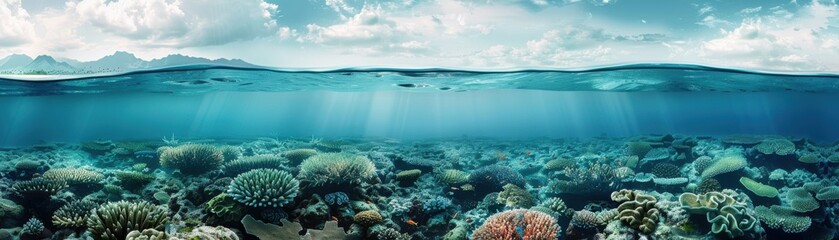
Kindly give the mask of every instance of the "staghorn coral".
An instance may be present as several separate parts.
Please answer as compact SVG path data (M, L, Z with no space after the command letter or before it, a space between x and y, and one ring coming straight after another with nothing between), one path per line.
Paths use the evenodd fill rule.
M765 223L769 228L780 229L787 233L800 233L806 231L812 223L812 219L810 217L801 214L791 208L775 205L774 205L769 208L762 206L758 206L754 208L755 214L760 221Z
M293 198L297 196L299 192L299 182L289 173L284 171L272 169L257 169L246 172L235 177L229 186L227 193L237 201L252 207L280 207L293 201Z
M219 146L218 148L222 153L222 157L223 155L224 162L229 162L237 159L243 156L242 151L238 146L226 145L222 145L224 146Z
M52 221L55 226L63 228L82 228L86 227L86 220L90 211L98 206L98 204L94 202L86 200L77 200L61 207L52 215Z
M239 158L235 160L229 162L223 165L222 170L226 175L230 176L234 176L251 170L263 168L272 169L281 169L288 162L283 158L279 156L270 154L262 154L260 155L248 156Z
M502 191L498 193L497 201L500 203L504 203L507 207L516 208L527 208L531 207L535 205L535 200L532 194L531 194L526 190L510 183L504 186Z
M21 235L36 236L40 235L45 229L44 225L41 221L36 218L32 217L34 218L31 218L22 226L21 231Z
M97 183L103 179L104 179L104 175L96 172L84 169L76 168L55 168L47 171L43 174L43 178L54 180L63 181L70 185L81 184Z
M371 161L366 157L362 156L358 156L342 153L326 153L315 155L304 160L300 166L300 171L297 178L315 186L320 186L329 184L333 185L350 184L357 184L375 177L375 167Z
M216 169L220 167L224 161L224 157L222 151L210 145L202 144L186 144L180 146L169 148L164 148L160 156L160 164L165 167L179 170L185 174L193 175L205 173Z
M134 202L121 201L107 203L91 211L87 220L88 231L95 240L116 240L125 239L127 235L130 231L144 229L152 229L161 230L167 221L168 212L165 208L158 207L147 202Z
M618 207L618 218L625 224L646 234L652 233L656 228L659 220L660 214L659 210L655 206L657 200L655 197L638 192L624 190L613 192L611 196L613 201L621 203Z
M541 212L521 209L510 210L494 214L488 218L485 223L473 232L473 240L496 240L500 239L511 240L521 239L534 240L556 240L559 232L559 227L556 223L555 219L547 214Z
M778 195L778 190L774 187L757 182L749 178L745 177L741 177L739 181L745 188L759 196L773 198Z
M559 214L564 215L568 209L567 205L566 204L562 199L557 197L553 197L546 200L539 205Z
M352 218L355 223L360 225L366 228L368 228L377 224L382 223L383 219L379 212L374 210L367 210L359 212Z
M585 210L575 211L571 219L571 224L576 227L584 229L591 229L597 227L599 223L597 216L597 214L591 211L583 209Z
M717 175L736 171L744 168L747 164L745 158L739 155L730 155L721 158L717 160L712 164L702 171L701 176L703 179L713 177Z

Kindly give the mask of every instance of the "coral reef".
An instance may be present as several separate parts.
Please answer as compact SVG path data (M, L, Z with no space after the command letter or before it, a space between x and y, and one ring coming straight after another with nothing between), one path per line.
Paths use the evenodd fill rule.
M556 240L559 233L559 227L556 223L554 218L544 213L534 211L518 209L520 210L511 210L494 214L487 219L482 226L475 230L472 236L474 240L518 239L543 240Z
M144 229L151 229L162 230L163 226L167 221L168 210L158 207L146 202L134 202L121 201L108 203L90 211L87 221L88 230L95 240L106 240L125 239L128 233L133 230Z
M361 156L356 156L343 153L325 153L315 155L308 158L303 161L300 166L300 170L297 178L314 186L319 186L329 184L335 185L348 184L358 184L374 177L376 169L374 165L367 157Z
M200 174L217 169L221 166L224 161L224 156L222 151L211 145L203 144L187 144L175 147L167 147L161 148L160 159L160 164L165 167L179 170L185 174Z
M289 173L284 171L271 169L255 169L239 175L231 183L227 192L234 199L246 205L254 207L280 207L292 201L299 194L299 182Z

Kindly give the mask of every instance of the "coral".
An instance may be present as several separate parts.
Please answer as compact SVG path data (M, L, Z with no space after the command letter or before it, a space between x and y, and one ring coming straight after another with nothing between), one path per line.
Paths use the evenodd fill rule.
M540 206L545 207L549 209L554 212L561 214L565 214L568 209L567 205L566 204L561 198L555 197L554 198L550 198L541 203Z
M314 149L309 149L303 148L305 149L296 149L287 151L283 153L283 156L290 160L291 164L298 164L308 158L318 154L318 152Z
M599 225L598 222L597 214L588 210L582 210L578 211L575 211L571 219L571 224L577 227L584 229L589 229L597 227Z
M422 171L418 169L413 169L411 170L407 170L398 172L395 177L396 180L406 182L413 182L417 180L421 175Z
M121 201L107 203L91 211L87 220L88 231L95 240L106 240L125 239L126 235L132 230L147 229L154 229L161 230L167 221L168 211L163 208L155 206L147 202L134 202Z
M463 171L458 170L454 169L448 169L436 175L436 179L438 182L446 184L450 186L460 185L466 183L469 179L469 174Z
M55 168L47 171L43 174L43 178L55 180L63 181L70 185L79 184L97 183L103 179L104 175L96 172L84 169L74 168Z
M320 186L328 184L340 185L341 184L357 184L375 177L375 165L366 157L340 153L325 153L315 155L306 159L301 163L298 178L315 186Z
M625 145L627 146L626 151L628 155L636 156L639 158L644 158L649 151L652 150L652 146L649 142L635 141L633 142L629 142Z
M693 165L694 169L698 172L701 172L709 166L714 163L714 160L710 157L706 156L702 156L697 158L697 159L693 161Z
M86 225L86 220L90 211L98 206L98 204L94 202L86 200L78 200L65 205L60 208L53 214L52 219L53 224L58 227L65 228L84 228Z
M251 215L247 215L240 221L247 233L258 237L258 239L273 239L294 240L301 239L299 232L303 230L303 227L297 222L289 222L286 220L282 220L282 227L276 225L265 223L255 219Z
M703 214L709 212L716 211L723 206L732 205L737 202L733 197L719 192L708 192L700 195L689 193L684 193L679 196L679 201L682 207L686 209L689 213L698 214Z
M637 192L634 192L626 190L620 190L622 191L613 192L611 196L613 201L621 203L618 207L618 218L625 224L644 233L648 234L653 232L656 229L660 214L659 210L655 206L657 200L655 197Z
M327 194L324 196L324 200L327 204L340 206L349 203L349 199L346 193L342 192L335 192Z
M183 173L192 175L199 174L214 170L220 167L224 161L224 157L222 151L210 145L202 144L187 144L179 146L164 149L160 155L160 164L165 167L179 170Z
M661 200L656 203L655 207L659 209L660 211L665 213L665 223L670 226L678 226L687 223L689 219L689 216L685 210L681 206L679 202L668 201L666 200Z
M812 223L811 218L801 214L791 208L774 205L769 208L762 206L758 206L753 209L758 219L766 224L770 228L777 229L781 228L785 233L800 233L806 231Z
M469 181L475 188L477 190L481 192L494 192L501 191L504 185L508 184L512 184L520 187L524 187L525 183L524 177L516 171L510 168L505 166L492 165L474 170L469 177Z
M31 218L22 226L21 230L21 234L25 235L36 236L40 235L45 229L44 224L39 220L35 218Z
M236 200L246 205L253 207L280 207L292 201L299 194L299 182L288 172L272 169L255 169L239 175L232 180L227 193Z
M503 190L498 194L497 201L500 203L504 203L507 207L516 208L527 208L531 207L535 205L535 200L533 196L526 190L515 185L511 184L508 184L503 187Z
M646 153L644 157L641 160L642 164L645 163L653 161L658 161L668 159L672 156L671 155L670 151L666 148L654 148Z
M653 179L653 182L658 185L680 185L685 184L688 182L688 178L683 177L669 178L657 178L657 177Z
M703 179L699 184L696 190L697 193L701 194L709 192L721 191L722 189L720 184L719 181L713 178L706 178L708 179Z
M196 228L195 228L190 232L179 237L178 239L197 240L240 240L236 233L227 228L220 226L215 227L205 226L201 226Z
M14 193L24 198L24 199L36 201L40 200L44 200L48 198L52 195L68 186L65 182L61 181L54 180L42 178L36 178L36 179L24 181L15 182L11 188Z
M691 193L684 193L679 197L679 201L682 207L688 212L694 214L705 214L708 221L711 225L711 232L715 234L723 234L729 237L736 237L743 236L745 232L753 229L757 220L750 212L745 205L739 202L730 195L719 192L709 192L704 194L698 195Z
M519 209L515 210L510 210L494 214L487 219L482 226L475 230L472 236L474 240L521 239L534 240L556 240L559 232L559 228L555 219L547 214L536 211Z
M232 197L226 193L222 193L209 200L205 206L206 211L215 215L227 221L237 219L241 216L244 211L243 207Z
M628 167L620 167L615 169L614 170L614 175L615 177L623 182L626 182L633 181L635 176L635 171Z
M821 160L818 155L810 153L809 154L805 154L800 156L798 159L799 162L806 163L810 164L819 163Z
M434 213L445 210L447 208L451 206L452 202L450 199L440 196L436 196L426 201L424 201L422 206L423 210L424 211L428 213Z
M277 155L267 154L261 154L263 155L258 155L242 157L235 160L229 162L223 165L222 170L224 173L230 176L234 176L251 170L263 168L272 169L279 169L288 163L285 159Z
M796 211L804 213L805 212L809 212L819 208L819 203L806 189L802 188L790 188L786 193L786 199L790 207Z
M220 150L222 154L224 161L225 162L229 162L237 159L243 156L242 151L239 147L235 146L228 145L218 146L218 150Z
M412 239L411 235L410 235L406 233L402 233L395 229L391 228L386 228L382 230L375 233L375 240L410 240ZM443 239L449 240L449 238L445 238ZM466 240L466 238L462 238L462 240Z
M0 198L0 219L15 219L19 218L23 216L24 208L13 201L8 199Z
M112 173L118 179L123 186L130 188L136 188L144 186L152 181L156 178L152 175L140 172L132 171L116 171Z
M729 155L717 160L712 164L702 171L701 176L703 179L713 177L717 175L736 171L744 168L747 164L746 159L739 155Z
M611 191L618 187L619 185L614 173L614 169L607 164L594 164L586 168L569 168L564 171L565 179L555 179L549 182L546 190L550 193L561 193L580 194ZM638 173L635 178L640 177Z
M828 201L839 200L839 186L830 186L819 189L816 194L816 199L824 201Z
M41 164L40 162L28 159L19 159L13 167L17 170L24 171L28 171L35 170L42 165Z
M658 178L674 178L681 177L680 173L679 172L679 167L673 164L667 163L658 163L653 166L651 173L655 175Z
M384 220L383 219L379 212L374 210L365 210L367 211L362 211L357 213L353 218L353 220L355 223L367 228L380 223Z
M795 152L795 145L788 140L784 139L768 139L763 141L754 147L757 151L763 154L769 154L782 155L780 156L792 154Z
M745 177L741 177L739 181L745 188L759 196L773 198L778 195L778 190L774 187L757 182L749 178Z
M786 171L782 169L776 169L772 171L771 171L768 177L769 179L775 181L784 180L789 173Z
M561 158L557 159L551 160L545 163L543 168L548 171L561 171L566 169L567 168L571 168L576 167L576 160L567 158Z
M166 234L165 232L156 230L157 229L145 229L141 231L139 230L134 230L130 232L126 235L126 240L167 240L169 239Z

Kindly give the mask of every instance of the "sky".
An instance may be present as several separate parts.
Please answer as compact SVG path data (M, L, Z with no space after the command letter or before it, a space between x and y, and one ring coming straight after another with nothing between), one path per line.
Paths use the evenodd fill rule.
M703 1L669 0L298 0L0 0L0 57L11 54L48 55L85 61L95 60L118 51L129 51L146 60L176 53L209 58L238 58L255 64L283 68L400 67L438 67L482 69L539 68L581 68L617 64L645 62L673 62L779 71L839 71L839 8L834 0L707 0Z

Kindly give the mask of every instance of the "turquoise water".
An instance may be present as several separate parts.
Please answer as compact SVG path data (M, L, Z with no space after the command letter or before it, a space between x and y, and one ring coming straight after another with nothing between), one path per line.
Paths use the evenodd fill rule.
M608 235L615 239L729 239L832 238L839 223L835 166L839 162L839 75L824 73L782 73L673 64L636 64L587 69L483 71L443 69L391 69L287 70L196 65L105 75L73 76L3 76L0 83L0 158L2 162L1 230L24 239L100 238L98 226L115 230L120 240L132 230L151 229L184 238L199 231L216 231L243 239L294 239L293 233L306 228L313 239L523 239L587 239ZM90 220L71 224L54 219L72 209L87 219L117 208L145 207L162 221L147 220L142 229L125 229ZM720 207L700 208L710 198L720 199ZM638 203L641 215L623 212ZM644 219L644 224L624 219L615 215ZM45 225L41 231L31 222L33 218ZM83 207L76 202L87 202L101 207ZM272 228L273 236L256 228Z

